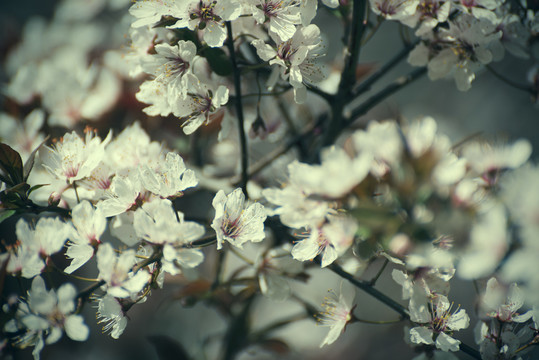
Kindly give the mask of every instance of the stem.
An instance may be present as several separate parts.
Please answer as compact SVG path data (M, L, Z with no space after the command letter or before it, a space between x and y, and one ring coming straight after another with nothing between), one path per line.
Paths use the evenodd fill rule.
M230 248L229 246L230 251L235 255L246 263L252 266L254 265L254 263L253 261L249 259L238 251L238 250L233 247L235 246L231 246Z
M79 293L78 294L76 298L79 299L83 299L87 297L94 291L100 287L106 284L106 281L104 280L100 280L100 281L94 284L83 290Z
M92 278L88 278L67 273L63 270L57 267L50 256L49 257L47 263L51 268L57 272L69 277L80 280L84 281L93 282L97 282L100 280L98 279Z
M355 98L369 90L374 83L375 83L389 71L407 56L413 48L417 45L418 41L406 46L378 70L351 92Z
M355 75L356 69L359 59L361 44L361 39L363 34L365 23L364 23L366 12L366 2L361 0L354 0L352 12L351 35L349 39L348 50L344 62L345 65L339 86L339 93L343 93L348 91L350 86L355 82Z
M200 248L204 247L209 246L216 243L217 239L216 240L216 235L212 235L189 243L181 246L183 248Z
M408 312L405 307L395 301L386 295L371 286L368 282L362 281L357 279L352 275L343 270L339 265L334 263L328 266L328 268L338 275L352 283L353 285L366 292L397 312L406 319L410 319Z
M377 299L400 314L405 319L410 320L410 316L406 308L395 301L386 295L374 288L369 283L357 279L352 275L343 270L340 266L334 263L328 266L328 268L338 275L347 280L355 286ZM479 352L471 347L461 342L459 350L465 353L476 359L481 359L481 356Z
M375 277L370 280L369 283L372 286L374 286L381 275L385 269L389 262L388 258L387 260L386 258L383 265L381 268L375 276Z
M299 134L274 150L265 158L254 164L249 170L249 176L253 176L257 174L265 168L273 163L275 159L284 154L294 147L295 145L300 144L302 140L312 135L313 129L317 127L317 123L307 128L303 133ZM239 184L241 180L237 177L233 177L231 181L234 185Z
M253 338L258 339L262 339L265 334L290 324L296 321L300 321L306 319L310 317L308 313L303 312L282 320L277 321L267 326L253 334Z
M248 158L247 141L244 126L244 121L242 101L240 72L237 61L234 45L231 22L227 21L226 24L228 40L227 43L233 68L233 73L235 93L235 104L238 122L238 128L240 140L241 150L241 188L246 198L248 198L247 187L247 183L249 178L248 173Z
M360 106L354 110L347 120L347 126L359 117L363 115L379 103L391 95L414 81L426 73L427 69L424 67L415 70L404 76L400 77L393 82L385 88L380 91L369 98Z
M73 183L73 187L76 197L78 205L79 203L80 205L80 199L78 193L76 182L75 180Z
M334 99L334 95L329 94L324 91L313 85L310 85L306 86L307 90L321 97L329 103L331 104L331 103Z
M135 273L141 269L158 261L161 260L162 254L162 248L158 248L160 249L154 249L154 253L149 257L145 260L138 264L133 268L133 273Z
M526 92L530 94L534 95L534 93L533 89L529 86L523 85L515 82L505 77L492 68L492 66L486 64L486 68L497 78L510 86L514 87L515 88Z
M378 321L374 321L370 320L362 319L355 317L354 318L355 321L370 324L381 324L379 325L390 324L398 323L404 320L401 318L396 320Z
M216 268L214 276L214 280L212 283L210 290L213 291L219 286L221 274L222 274L225 261L226 251L218 251L217 256Z
M360 0L353 0L352 19L350 29L350 33L348 40L347 50L344 61L344 68L341 77L337 93L333 98L331 102L331 121L322 141L314 155L317 156L322 147L331 145L338 136L344 126L343 110L348 101L351 96L351 90L356 81L356 70L359 59L361 44L361 40L365 25L366 6L367 2Z
M366 35L361 44L363 46L367 44L375 34L379 28L383 21L383 19L380 15L379 17L378 15L376 24L372 28L368 34Z

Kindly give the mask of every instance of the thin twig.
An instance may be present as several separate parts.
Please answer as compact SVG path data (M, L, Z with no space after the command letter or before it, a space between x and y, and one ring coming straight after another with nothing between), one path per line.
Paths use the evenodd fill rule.
M404 59L410 52L414 48L418 41L406 46L398 53L386 63L378 70L374 73L357 87L352 92L354 98L352 100L356 98L360 95L369 90L372 86L375 83L382 77L390 70Z
M490 65L486 65L486 68L497 78L510 86L511 86L519 90L521 90L533 95L535 95L535 94L531 86L528 86L517 83L505 77L495 70Z
M231 22L227 21L226 24L228 40L227 42L227 46L229 50L233 69L233 73L235 93L235 100L236 114L238 121L238 127L241 149L241 188L245 196L248 197L247 188L247 183L249 178L248 173L248 155L247 140L244 127L244 121L242 101L240 71L238 67L234 45Z
M395 301L391 298L374 288L369 283L357 279L352 275L345 271L337 264L333 263L327 267L341 277L347 280L355 286L377 299L400 314L405 319L410 319L410 316L405 307ZM476 359L481 359L481 356L479 352L471 347L461 342L459 346L461 351Z
M389 262L390 261L386 258L383 265L382 266L378 272L369 282L370 285L373 286L374 286L381 275L385 269Z
M344 61L344 66L337 92L331 103L331 121L317 150L313 155L317 157L322 147L331 145L338 136L344 127L343 110L349 99L351 90L356 81L356 70L359 60L361 45L361 41L365 25L365 21L367 2L360 0L354 0L352 7L352 19L348 41L347 50ZM312 160L317 161L314 157Z
M424 67L417 69L404 76L400 77L379 92L369 98L360 106L353 111L347 120L347 125L348 125L359 117L363 115L386 98L414 81L419 78L427 72L427 68Z

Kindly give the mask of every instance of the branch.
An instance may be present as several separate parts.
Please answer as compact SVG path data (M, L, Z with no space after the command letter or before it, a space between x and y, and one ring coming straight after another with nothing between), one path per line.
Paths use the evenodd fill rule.
M356 88L352 92L353 97L354 97L351 101L360 95L369 90L370 90L371 86L375 83L389 71L407 56L413 48L417 45L418 41L405 47L391 59Z
M357 279L352 275L343 270L339 265L334 263L328 266L328 268L338 275L352 283L355 286L369 294L377 299L394 310L406 319L410 318L409 314L405 307L395 301L386 295L371 286L369 282L362 281Z
M363 115L375 106L388 97L402 88L406 86L414 81L423 75L427 72L427 68L423 67L413 71L406 75L398 78L392 83L385 88L368 99L360 106L353 111L346 121L348 125L359 117Z
M505 77L492 68L492 66L486 64L486 68L497 78L510 86L511 86L519 90L525 91L526 92L532 95L535 95L535 92L534 92L532 87L530 86L523 85L515 82Z
M371 286L369 282L365 282L357 279L352 275L343 270L340 266L334 263L328 266L328 268L338 275L347 280L355 286L377 299L400 314L404 318L410 320L410 316L406 308L389 297ZM479 352L473 348L461 342L459 346L460 350L461 351L476 359L481 359L481 356Z
M247 184L249 177L248 172L248 156L247 141L244 126L244 121L242 101L241 88L240 70L238 66L234 45L231 22L227 21L226 24L228 40L227 42L227 46L229 50L233 69L233 73L235 93L235 104L238 122L238 127L241 149L241 187L244 194L248 199Z
M337 94L333 97L333 101L330 102L331 108L331 120L323 138L316 151L313 155L317 157L322 147L331 145L338 136L344 127L343 110L348 101L351 97L351 90L356 81L356 70L359 59L361 45L361 41L365 25L366 6L367 2L362 0L353 0L352 19L350 30L350 34L346 53L344 61L344 67L339 84ZM311 159L315 161L318 159Z

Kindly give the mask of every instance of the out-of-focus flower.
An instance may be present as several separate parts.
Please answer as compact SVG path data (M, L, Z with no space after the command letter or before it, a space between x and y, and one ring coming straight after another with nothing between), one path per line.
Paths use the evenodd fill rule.
M20 303L14 319L10 320L4 327L5 331L15 333L22 329L23 335L18 336L17 346L23 348L29 346L34 346L33 355L36 360L40 359L40 353L45 344L52 344L60 340L63 330L71 340L84 341L88 338L89 330L85 324L82 316L74 314L76 309L75 299L77 294L76 290L72 284L64 284L57 291L53 290L48 291L42 278L38 276L34 278L28 295L27 302Z

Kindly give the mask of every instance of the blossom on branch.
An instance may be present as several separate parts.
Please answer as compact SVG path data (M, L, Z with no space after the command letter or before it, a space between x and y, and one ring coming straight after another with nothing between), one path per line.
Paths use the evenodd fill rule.
M212 204L215 210L215 216L211 226L215 230L217 237L217 249L221 249L222 245L225 240L229 242L233 245L241 248L243 244L249 241L256 242L260 242L265 238L264 227L264 222L266 219L266 213L264 207L259 203L255 203L248 205L245 202L245 196L240 188L238 188L228 195L225 195L224 191L220 190L214 198Z

